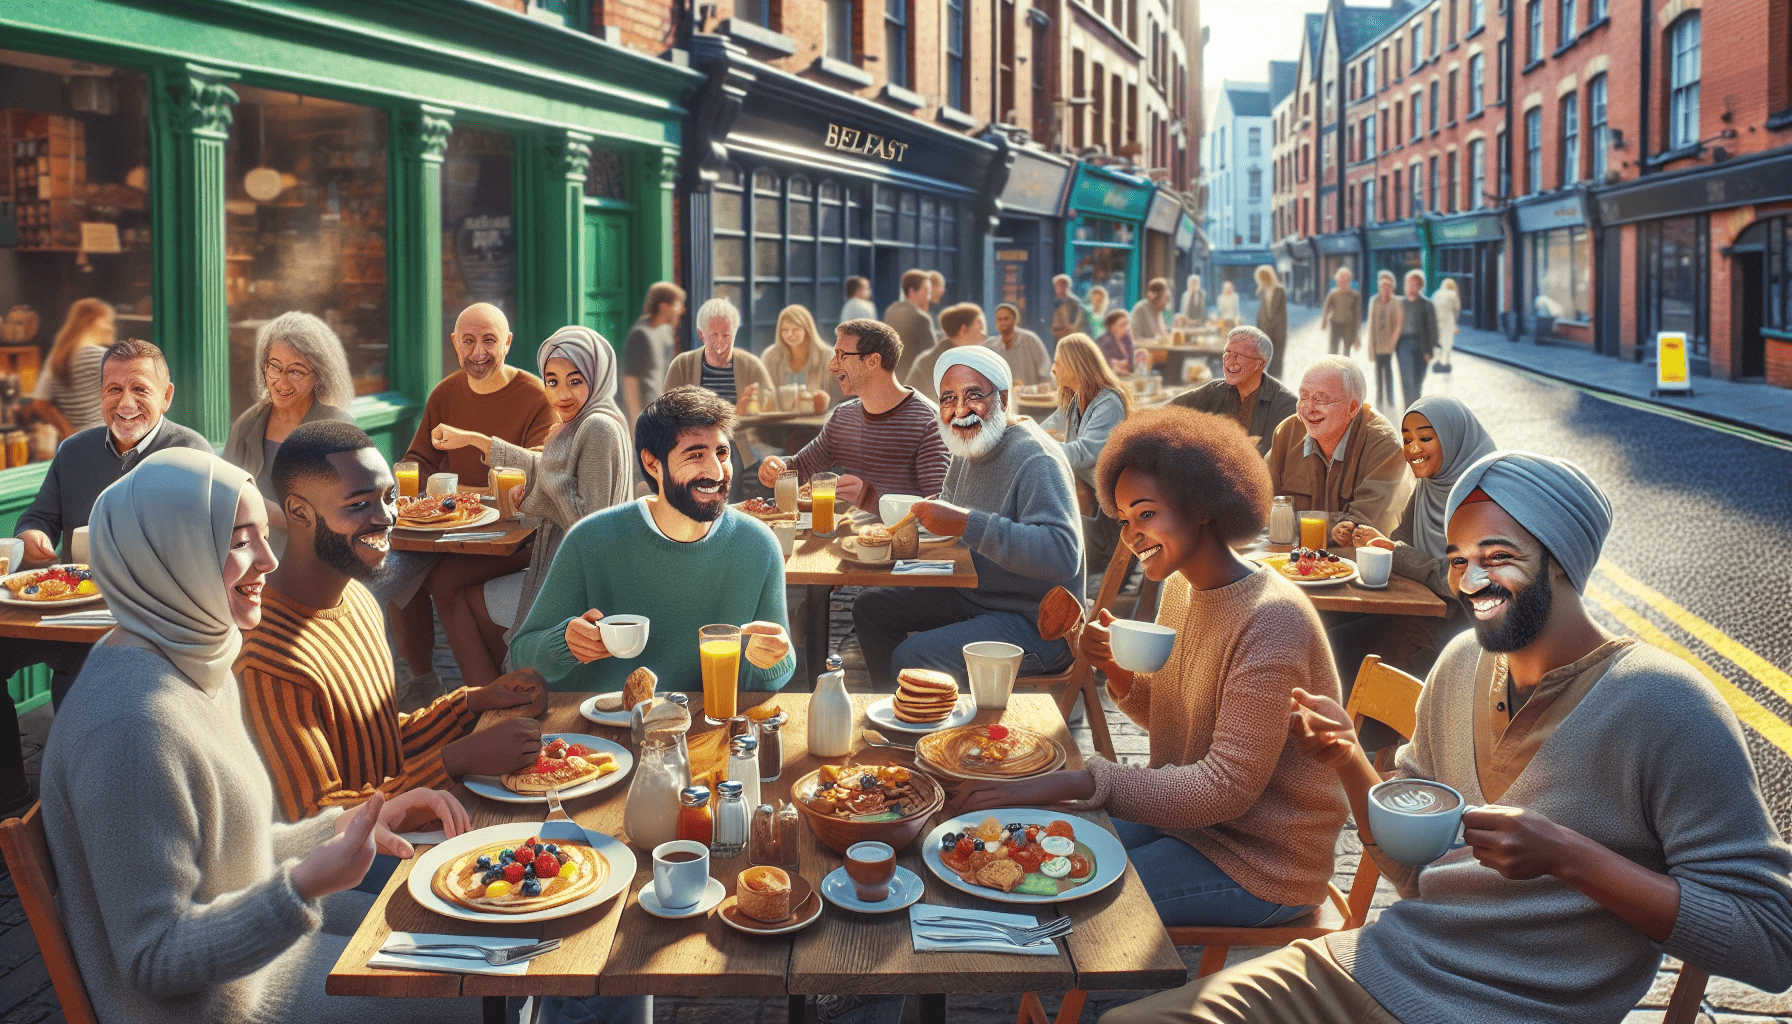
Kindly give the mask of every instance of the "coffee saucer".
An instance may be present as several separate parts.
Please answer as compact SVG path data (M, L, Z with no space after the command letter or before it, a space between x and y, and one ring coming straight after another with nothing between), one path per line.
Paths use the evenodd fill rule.
M873 903L859 899L844 866L829 873L821 883L821 892L826 899L844 909L869 914L884 913L903 909L918 901L925 892L925 882L915 873L898 865L890 886L890 895L884 900Z
M743 933L759 935L780 935L797 931L813 923L821 914L823 900L817 896L811 884L801 876L792 874L791 878L792 886L792 915L780 921L767 923L749 917L740 912L735 896L730 896L723 902L719 915L725 924Z
M724 881L711 877L702 896L694 906L680 909L667 909L661 905L651 881L640 890L638 900L643 910L654 916L667 919L680 919L694 917L706 914L720 904L727 895L727 888Z

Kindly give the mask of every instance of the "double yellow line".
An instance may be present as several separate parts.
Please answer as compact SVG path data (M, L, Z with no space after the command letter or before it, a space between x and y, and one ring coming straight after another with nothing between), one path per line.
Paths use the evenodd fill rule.
M1719 673L1716 669L1622 600L1606 583L1648 606L1669 622L1754 678L1761 686L1792 704L1792 677L1664 595L1642 583L1607 560L1602 560L1585 596L1639 638L1679 657L1710 681L1743 724L1792 756L1792 725Z

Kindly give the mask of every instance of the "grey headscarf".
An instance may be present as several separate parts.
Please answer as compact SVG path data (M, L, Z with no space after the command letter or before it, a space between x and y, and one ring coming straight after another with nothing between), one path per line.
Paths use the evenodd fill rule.
M1418 479L1414 494L1412 532L1415 546L1432 558L1443 559L1447 548L1447 521L1446 508L1454 483L1474 462L1497 450L1497 446L1472 412L1458 399L1450 395L1434 394L1421 397L1408 408L1407 413L1416 413L1424 417L1434 429L1443 453L1442 465L1433 477Z
M1456 482L1450 494L1447 513L1451 516L1477 487L1538 539L1562 567L1578 591L1583 592L1612 524L1612 506L1603 491L1587 474L1570 462L1523 451L1496 451L1473 464Z
M622 427L624 438L630 435L629 423L616 401L617 384L614 352L608 341L592 329L571 324L559 329L540 345L536 364L545 378L547 362L554 357L564 358L573 363L587 382L589 393L585 404L559 430L543 455L550 454L557 444L562 447L569 445L578 428L588 416L598 413L609 415Z
M121 628L153 644L179 671L208 694L232 682L231 668L242 644L221 572L230 545L241 494L254 483L249 474L206 451L171 447L149 454L135 469L105 489L94 504L90 521L90 556L95 581Z

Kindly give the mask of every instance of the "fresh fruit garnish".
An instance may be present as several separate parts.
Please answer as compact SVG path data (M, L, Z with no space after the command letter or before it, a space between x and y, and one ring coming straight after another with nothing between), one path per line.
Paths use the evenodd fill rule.
M504 868L505 880L513 884L521 881L525 876L525 864L513 861Z
M489 884L485 891L485 896L489 898L500 898L509 895L512 890L512 883L500 879Z
M1057 819L1049 823L1044 831L1049 835L1062 836L1074 839L1074 830L1070 822L1062 819Z
M568 757L576 756L583 757L590 755L590 750L582 744L572 744L567 747L565 752Z
M525 846L518 850L515 858L516 862L526 865L532 862L537 856L532 847Z
M1004 738L1010 733L1006 727L999 724L992 724L987 729L987 734L990 739L995 740L999 740Z
M526 897L534 897L540 894L542 887L541 882L537 879L532 878L524 881L521 888L522 894Z
M958 839L954 846L955 851L961 855L968 854L974 850L976 841L968 836L965 836Z
M1070 863L1069 878L1082 878L1088 875L1092 866L1087 858L1079 854L1071 854L1068 859Z
M780 706L775 702L767 702L748 709L745 713L746 717L754 721L764 721L776 716L780 713Z
M544 853L536 857L533 864L537 878L553 878L559 873L560 865L556 857L551 854Z

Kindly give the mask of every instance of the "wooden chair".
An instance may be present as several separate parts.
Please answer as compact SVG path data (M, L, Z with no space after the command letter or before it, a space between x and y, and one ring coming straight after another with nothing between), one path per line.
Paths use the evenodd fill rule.
M97 1019L85 989L71 945L63 926L55 900L58 887L41 815L41 803L35 803L22 818L10 818L0 823L0 846L62 1009L67 1024L97 1024Z
M1700 1015L1702 1007L1702 999L1708 979L1708 972L1684 963L1663 1018L1663 1024L1694 1024Z
M1115 758L1115 751L1094 677L1093 664L1077 649L1074 633L1071 638L1074 657L1072 664L1062 671L1046 675L1019 677L1015 687L1029 687L1055 693L1061 714L1068 719L1080 695L1083 699L1095 749L1110 760ZM1119 543L1105 571L1095 604L1085 613L1089 621L1096 620L1100 610L1112 610L1134 559L1130 549Z

